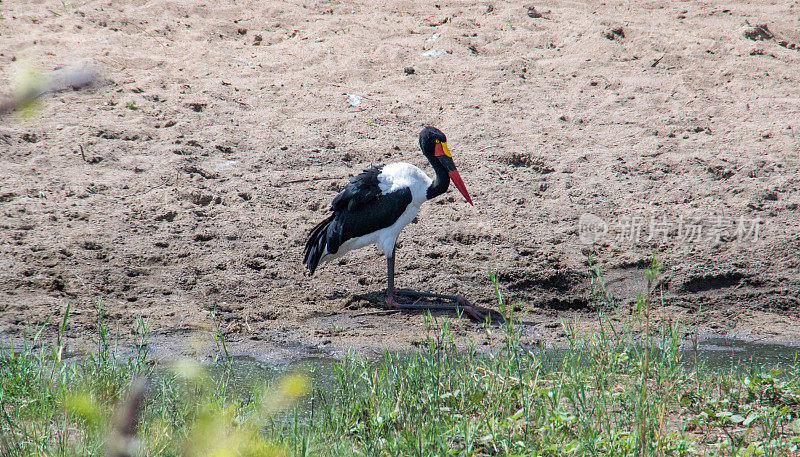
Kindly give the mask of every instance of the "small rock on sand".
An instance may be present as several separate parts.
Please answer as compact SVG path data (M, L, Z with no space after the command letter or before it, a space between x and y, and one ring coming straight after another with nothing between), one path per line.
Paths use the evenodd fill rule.
M527 9L527 15L532 18L541 18L542 14L536 10L535 6L531 5L530 5L526 7Z
M774 34L769 30L767 24L763 24L750 27L744 32L744 36L749 39L755 41L759 41L768 40L774 38Z

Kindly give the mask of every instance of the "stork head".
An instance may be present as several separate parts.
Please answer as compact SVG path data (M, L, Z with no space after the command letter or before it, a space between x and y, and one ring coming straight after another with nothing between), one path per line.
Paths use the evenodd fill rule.
M437 164L442 166L453 183L464 197L468 203L473 204L470 196L465 186L455 165L451 154L447 144L447 139L443 132L436 128L431 126L426 126L421 132L419 136L420 147L423 153L437 170Z

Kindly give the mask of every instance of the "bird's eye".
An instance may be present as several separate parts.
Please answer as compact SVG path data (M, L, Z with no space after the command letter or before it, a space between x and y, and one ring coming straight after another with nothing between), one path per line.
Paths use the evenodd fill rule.
M440 140L435 140L435 141L437 144L440 143Z

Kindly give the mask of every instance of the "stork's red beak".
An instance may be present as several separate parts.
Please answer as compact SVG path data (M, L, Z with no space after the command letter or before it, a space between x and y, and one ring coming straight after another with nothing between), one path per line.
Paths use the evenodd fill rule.
M435 150L434 154L446 168L449 176L451 180L465 198L467 202L474 206L470 196L457 170L446 142L442 142L436 141Z
M474 206L469 194L462 180L458 171L457 170L453 170L448 172L449 177L453 183L464 197L468 203Z

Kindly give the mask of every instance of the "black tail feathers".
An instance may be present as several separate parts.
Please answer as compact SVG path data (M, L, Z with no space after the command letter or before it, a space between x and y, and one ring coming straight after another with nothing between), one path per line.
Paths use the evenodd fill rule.
M304 257L303 262L309 271L309 275L313 275L320 261L325 250L328 227L335 217L332 213L329 217L322 221L313 228L310 233L304 249Z

